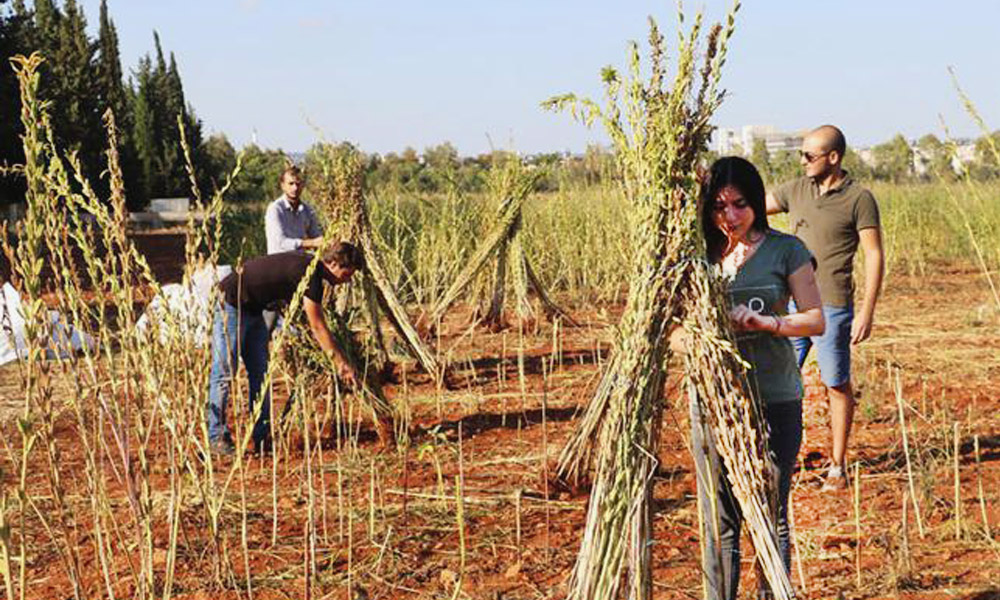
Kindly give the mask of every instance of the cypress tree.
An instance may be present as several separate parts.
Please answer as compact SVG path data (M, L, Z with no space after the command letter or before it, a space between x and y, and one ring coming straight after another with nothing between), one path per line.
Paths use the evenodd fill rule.
M143 189L142 172L132 134L133 130L130 98L123 79L119 50L119 42L115 25L108 12L106 0L102 0L100 7L99 23L97 67L97 93L99 100L99 111L102 115L109 107L114 113L118 130L120 162L123 174L127 196L126 202L130 210L139 210L145 205L146 197Z
M132 138L134 143L139 169L141 184L139 191L144 199L151 198L157 185L155 177L158 152L158 146L155 132L154 109L150 98L153 93L152 84L152 73L150 60L148 55L140 59L135 75L136 79L134 89L131 96L132 130Z
M177 118L180 117L184 127L186 138L190 148L192 162L195 167L198 179L203 185L207 185L201 167L203 162L202 157L203 147L201 123L195 115L192 107L186 103L185 96L174 53L171 51L166 77L166 101L167 117L173 122L174 142L174 147L177 153L177 160L172 166L171 172L174 195L185 195L189 192L188 177L180 143L180 132L177 126Z
M88 38L86 32L86 20L75 0L66 0L60 22L59 43L52 61L52 69L58 78L56 82L58 91L55 98L62 116L60 136L66 141L68 147L75 147L80 153L80 157L89 179L96 183L102 170L102 150L105 145L105 138L101 124L94 64L95 47Z
M119 43L115 26L108 13L106 0L102 0L100 8L98 45L99 50L97 70L99 85L99 94L104 108L111 108L114 112L119 123L124 127L127 110L127 100L124 87L119 51Z
M154 162L154 176L153 195L172 196L174 187L172 183L181 156L179 144L179 135L176 123L177 113L172 110L167 66L159 35L154 31L155 64L151 73L150 92L146 99L151 108L156 158Z
M49 52L55 48L59 35L59 27L61 15L53 0L34 0L35 41L35 49L43 52Z
M24 155L19 135L21 131L19 121L16 117L20 110L19 90L16 78L11 69L0 69L0 112L5 118L0 119L0 164L20 164L24 162ZM9 17L0 10L0 56L7 57L20 53L25 54L27 47L27 37L32 26L29 15L24 7L23 2L15 2L13 14ZM25 186L23 178L8 176L0 178L0 219L6 218L5 205L21 201L24 197Z
M40 51L46 59L41 70L40 96L53 103L50 110L53 129L57 141L62 147L77 151L86 176L94 182L101 171L100 162L103 139L97 105L93 60L95 48L87 36L85 16L75 0L65 0L62 12L52 0L34 0L34 24L25 40L24 52Z
M52 103L50 113L57 142L65 148L77 151L87 176L101 194L108 183L97 176L105 170L104 152L107 140L101 118L106 108L114 111L119 132L119 151L130 209L138 209L152 197L166 195L187 195L189 185L183 157L177 120L179 114L185 127L196 172L203 171L201 123L186 102L176 59L172 53L167 61L158 33L154 32L154 54L142 57L130 81L124 82L116 27L110 16L106 0L100 3L99 32L96 41L87 37L85 16L78 0L51 0L33 0L33 10L27 9L25 0L0 0L0 51L5 56L41 51L46 60L42 67L41 96ZM0 123L0 159L15 165L23 160L15 119L2 119ZM19 98L14 77L0 68L0 114L18 114ZM23 183L7 178L0 182L0 203L19 201L23 196ZM208 187L210 178L198 177Z
M184 125L196 171L200 175L201 155L201 125L190 107L186 106L183 88L175 57L171 52L168 65L158 33L154 31L154 58L147 56L141 61L133 110L135 119L136 145L139 159L147 178L147 188L152 196L184 196L189 194L189 182L180 141L180 133L177 120L179 115Z

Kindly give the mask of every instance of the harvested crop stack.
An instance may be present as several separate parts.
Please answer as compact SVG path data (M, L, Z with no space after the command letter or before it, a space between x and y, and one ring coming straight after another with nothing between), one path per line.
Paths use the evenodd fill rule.
M745 394L744 370L728 326L727 296L723 283L710 266L696 261L692 266L683 298L685 309L684 327L690 334L691 342L684 357L686 377L694 396L691 401L700 403L700 413L706 416L719 453L726 465L729 482L743 512L753 544L757 551L758 564L777 597L791 597L793 592L778 550L774 526L774 501L777 493L774 468L768 452L766 424L759 406Z
M459 297L491 259L495 261L494 272L488 298L478 315L487 326L499 330L504 324L503 310L509 279L514 295L514 312L521 323L535 321L536 312L528 297L529 289L534 291L548 318L559 317L568 323L574 323L567 313L552 301L535 274L524 248L522 229L523 221L522 210L524 202L533 190L540 175L539 171L528 171L516 156L508 156L493 165L488 175L487 186L491 196L496 199L498 207L496 222L479 247L430 313L429 322L435 327Z
M569 315L551 300L535 273L524 246L522 208L524 204L519 203L514 222L508 230L509 235L502 240L496 252L496 265L488 303L479 311L488 326L498 328L504 326L503 308L509 280L514 296L514 312L520 322L536 322L536 311L528 297L529 288L535 293L547 317L551 319L558 317L571 324L576 324ZM487 187L492 197L499 199L499 214L503 215L517 197L526 197L533 189L541 174L539 170L527 171L522 163L513 156L509 156L493 166L488 176Z
M347 145L323 144L319 190L317 207L327 219L329 228L362 248L365 258L364 289L364 305L369 317L372 336L378 349L380 368L388 361L388 351L380 326L380 315L385 315L408 350L434 379L438 379L443 376L442 366L421 339L397 295L384 267L380 249L375 240L364 193L364 169L359 151Z
M356 375L356 387L351 392L371 414L372 420L380 440L388 443L391 434L395 433L396 440L405 435L397 409L385 395L378 372L373 367L378 364L379 351L371 339L363 339L350 326L352 314L358 310L349 308L347 315L328 310L326 316L331 335L344 357L352 366ZM303 381L297 381L296 394L303 393L309 398L321 390L329 390L331 398L340 396L336 381L336 368L331 364L329 356L308 339L301 338L289 344L289 363L297 366ZM335 419L331 410L324 414L324 426ZM286 405L285 412L289 413L291 405ZM394 432L389 430L394 426L399 429Z
M570 95L549 100L549 107L568 109L589 124L600 117L615 147L625 192L632 208L630 216L635 250L626 309L619 324L613 356L580 427L560 458L560 474L578 479L595 461L595 475L583 540L571 582L571 598L651 598L651 495L668 354L668 334L675 324L682 321L693 334L687 372L720 440L719 451L730 473L739 473L732 482L769 583L779 599L793 595L777 549L769 500L771 473L763 424L742 385L743 369L728 329L727 301L704 258L705 247L697 221L698 165L712 130L709 121L724 95L717 87L729 38L733 34L736 3L724 28L716 24L707 35L704 60L700 70L694 61L701 34L700 14L688 32L679 35L676 68L672 83L667 81L663 36L651 20L649 80L642 79L638 47L632 44L627 75L623 76L609 68L602 73L609 97L606 108Z

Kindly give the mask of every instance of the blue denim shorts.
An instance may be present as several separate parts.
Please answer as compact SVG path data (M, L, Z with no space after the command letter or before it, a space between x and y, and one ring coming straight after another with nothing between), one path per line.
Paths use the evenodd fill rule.
M791 339L796 353L800 369L807 359L811 347L816 346L816 355L822 381L827 387L838 387L851 382L850 368L851 364L851 332L854 314L853 305L842 307L823 305L822 309L825 321L825 330L824 335ZM794 312L794 303L789 308Z

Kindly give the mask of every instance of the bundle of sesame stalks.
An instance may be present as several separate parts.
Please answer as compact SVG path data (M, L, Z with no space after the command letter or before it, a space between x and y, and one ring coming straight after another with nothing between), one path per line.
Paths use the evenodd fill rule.
M496 223L429 315L430 325L436 326L459 297L491 259L495 260L492 280L477 316L484 324L494 329L502 328L505 324L503 312L509 279L514 296L514 313L521 323L536 323L536 310L528 298L529 289L534 292L548 318L560 317L564 322L575 324L572 318L551 299L536 275L525 251L522 232L523 226L522 208L525 201L534 189L542 172L527 170L516 155L506 155L493 164L487 176L487 187L490 196L496 200L498 207Z
M401 422L400 415L382 389L381 374L377 370L379 364L377 355L379 351L372 339L363 339L351 326L352 318L359 310L351 307L345 315L330 309L326 310L326 317L332 337L345 358L354 368L356 376L355 387L350 391L371 413L373 423L380 440L389 441L389 436L394 433L397 443L405 440L405 424ZM301 342L289 345L289 363L297 366L297 371L306 373L304 388L310 390L341 390L337 383L337 370L326 353L321 350L310 338L304 337ZM396 432L388 430L389 424L395 424ZM327 414L325 419L331 419L333 415ZM285 413L291 409L286 406ZM287 427L291 423L282 423Z
M319 201L316 206L326 218L328 227L363 250L365 261L364 278L362 283L364 307L368 313L372 332L381 360L380 371L389 361L389 352L380 326L380 315L384 314L409 352L434 379L439 380L443 375L442 366L422 340L397 295L384 267L379 247L376 243L364 193L364 168L359 151L345 144L337 146L325 142L323 149Z
M613 143L628 200L635 250L626 309L618 326L614 353L578 430L560 457L560 473L576 479L596 462L593 485L582 544L571 579L570 599L651 598L651 497L669 349L668 334L675 323L684 321L693 333L687 370L719 439L719 453L733 477L733 490L742 508L766 578L778 599L793 596L775 541L774 519L769 498L773 488L764 427L742 384L743 366L731 341L724 289L704 261L705 249L697 217L698 166L712 129L708 122L724 96L718 85L739 2L729 12L726 26L714 25L706 36L703 65L698 69L695 60L703 24L699 14L688 32L678 35L678 55L673 82L667 82L663 37L651 19L649 80L642 80L638 47L632 43L627 75L608 68L603 73L608 99L606 108L571 95L554 98L546 104L551 108L568 109L588 124L601 118Z
M777 493L776 471L768 453L767 427L760 407L747 396L744 366L735 350L735 342L728 327L727 295L722 279L714 272L715 268L703 262L693 262L682 299L685 307L684 327L691 340L684 357L685 371L692 402L699 403L700 413L707 419L719 454L723 459L733 494L738 500L757 554L758 565L777 597L790 597L794 594L779 552L774 529ZM715 527L703 527L703 531L717 531Z

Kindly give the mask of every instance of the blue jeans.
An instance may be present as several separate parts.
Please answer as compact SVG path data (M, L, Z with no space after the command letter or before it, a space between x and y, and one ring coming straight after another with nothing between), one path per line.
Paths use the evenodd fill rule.
M267 326L260 311L243 311L223 301L216 310L213 327L212 344L212 364L209 382L209 402L206 413L209 437L214 441L229 433L227 425L227 408L232 381L238 369L238 361L242 356L249 378L249 410L252 415L268 366L268 350L269 334ZM253 428L253 438L256 443L266 439L270 431L270 395L266 392L260 414Z
M698 494L703 520L702 536L704 580L706 588L702 597L713 600L719 599L736 600L740 574L740 535L743 517L738 503L733 493L708 428L707 415L704 424L697 403L691 402L692 451L696 469ZM802 403L798 401L765 405L764 410L770 433L768 440L772 458L778 470L778 496L777 529L778 547L786 568L790 573L791 561L791 535L788 519L788 504L792 478L802 438Z
M842 307L823 305L822 310L825 321L825 333L820 336L791 338L800 369L804 364L811 348L815 346L822 381L828 387L838 387L851 382L851 332L854 314L853 306ZM790 310L795 308L793 303Z

